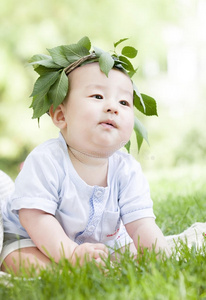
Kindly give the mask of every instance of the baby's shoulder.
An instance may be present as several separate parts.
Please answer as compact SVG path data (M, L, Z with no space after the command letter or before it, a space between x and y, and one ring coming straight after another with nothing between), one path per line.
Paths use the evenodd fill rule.
M37 146L31 153L32 154L39 154L50 155L54 156L59 154L60 153L65 153L66 147L65 141L60 138L53 138L51 139L50 139Z
M112 156L112 160L114 164L119 165L128 165L133 164L131 165L135 164L139 165L139 163L131 154L124 152L120 150L116 151Z
M131 172L137 171L141 168L140 164L131 154L123 152L124 151L119 150L114 153L111 158L111 163L112 169L116 170L117 172L125 174L129 174Z
M27 160L32 161L38 161L40 165L41 164L48 164L50 161L52 165L55 164L62 165L63 161L66 159L67 151L65 141L60 138L54 138L46 141L34 148L30 153L27 158Z

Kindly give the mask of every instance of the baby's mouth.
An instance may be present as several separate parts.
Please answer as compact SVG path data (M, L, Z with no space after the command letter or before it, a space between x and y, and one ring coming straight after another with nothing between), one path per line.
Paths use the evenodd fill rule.
M104 127L109 128L117 128L117 125L115 121L113 120L107 120L99 123Z

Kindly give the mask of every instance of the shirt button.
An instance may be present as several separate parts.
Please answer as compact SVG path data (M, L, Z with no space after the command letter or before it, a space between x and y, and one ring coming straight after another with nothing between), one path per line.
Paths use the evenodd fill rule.
M96 197L100 197L102 195L102 191L99 190L95 193Z
M90 225L88 228L88 232L89 230L90 232L94 230L95 228L95 226L94 225Z

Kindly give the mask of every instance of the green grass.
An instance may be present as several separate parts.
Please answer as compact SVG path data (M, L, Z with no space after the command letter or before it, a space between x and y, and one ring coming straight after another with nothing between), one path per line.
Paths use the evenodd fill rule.
M138 262L134 261L126 252L121 258L120 262L116 262L112 268L109 264L104 268L100 268L91 263L87 264L81 268L77 267L73 267L63 260L60 265L43 271L38 275L33 274L32 280L25 275L18 278L12 276L7 281L5 277L1 279L0 290L0 299L60 299L64 300L71 299L112 299L195 299L202 299L206 298L206 283L205 260L206 250L204 246L201 253L193 248L189 250L186 245L182 244L180 248L181 256L178 261L173 257L166 259L157 259L155 254L145 251L144 256L139 256Z
M54 265L38 274L33 270L32 277L25 274L18 277L13 276L0 278L0 299L32 299L60 299L64 300L71 299L87 299L91 300L96 299L104 300L123 299L129 300L136 299L206 299L206 270L205 266L206 254L206 245L200 250L194 248L190 249L182 242L178 249L176 249L170 258L157 258L155 253L146 251L143 256L139 255L136 262L127 252L121 255L119 262L115 262L112 268L108 260L105 267L98 267L93 263L88 263L82 267L72 267L67 261L63 260L58 266ZM196 221L205 222L206 198L206 188L204 185L204 177L200 176L195 178L191 177L188 179L186 171L185 175L174 176L160 176L151 181L151 189L154 202L154 210L157 218L156 221L166 235L170 234L179 233ZM180 253L179 260L176 259L176 253Z
M206 184L205 186L206 176L205 171L199 167L189 167L185 168L175 169L155 174L155 180L153 174L150 186L151 190L151 194L154 202L154 209L157 219L156 221L161 228L165 235L178 234L196 222L206 222Z

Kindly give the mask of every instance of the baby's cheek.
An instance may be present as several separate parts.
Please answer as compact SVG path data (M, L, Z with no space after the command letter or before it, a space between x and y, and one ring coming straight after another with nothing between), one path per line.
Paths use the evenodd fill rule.
M134 126L134 118L130 117L132 118L128 120L125 126L125 130L129 137L130 136L131 136Z

